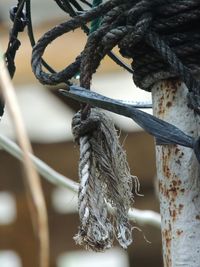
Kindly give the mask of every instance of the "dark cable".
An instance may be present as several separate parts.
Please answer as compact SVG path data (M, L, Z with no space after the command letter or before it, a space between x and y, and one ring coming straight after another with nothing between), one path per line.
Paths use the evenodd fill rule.
M8 46L4 56L5 57L5 61L11 78L14 76L16 68L15 63L15 59L16 53L19 48L21 44L18 38L18 34L23 31L26 25L26 15L25 15L23 10L25 2L25 0L19 0L17 5L10 10L10 18L13 22L13 26L10 32ZM2 117L4 112L4 108L5 104L3 99L0 96L0 117Z

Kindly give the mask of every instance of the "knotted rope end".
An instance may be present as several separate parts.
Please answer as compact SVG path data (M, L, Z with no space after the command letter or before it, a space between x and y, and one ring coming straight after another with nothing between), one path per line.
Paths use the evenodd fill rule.
M84 120L81 119L81 111L74 116L72 123L73 132L75 140L79 140L80 148L79 176L80 178L79 201L79 213L81 224L78 234L74 238L77 244L83 245L88 249L96 251L102 251L112 247L115 236L122 248L126 248L132 243L132 227L128 219L128 211L133 201L133 197L132 188L135 187L135 192L137 193L139 186L138 178L131 175L127 162L126 155L119 142L119 138L113 123L111 119L103 112L96 108L92 108L88 117ZM112 207L112 212L110 212L108 204Z

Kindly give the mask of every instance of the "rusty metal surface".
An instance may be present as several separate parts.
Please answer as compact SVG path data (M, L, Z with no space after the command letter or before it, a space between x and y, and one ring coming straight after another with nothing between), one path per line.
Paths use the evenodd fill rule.
M162 221L163 258L165 267L171 267L186 266L195 267L199 266L200 258L200 196L200 175L199 166L192 150L178 145L165 145L156 147L156 151L157 171L159 188L160 206ZM199 126L199 118L195 116L193 112L188 109L186 101L187 88L177 80L159 82L152 91L154 115L164 120L173 124L186 133L194 137L198 136Z

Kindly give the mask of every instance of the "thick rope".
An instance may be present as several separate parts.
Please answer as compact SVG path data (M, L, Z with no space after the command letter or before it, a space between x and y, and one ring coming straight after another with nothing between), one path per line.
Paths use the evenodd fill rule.
M199 30L200 14L200 0L191 0L110 0L66 22L59 25L48 32L40 39L33 49L32 62L32 68L37 78L44 84L57 84L62 82L66 83L80 70L80 86L89 89L91 84L92 77L103 59L114 47L118 46L122 55L132 59L133 78L137 86L149 92L155 83L163 79L179 78L188 86L188 106L193 109L196 113L200 114L200 97L199 93L200 85L196 78L199 73L200 34ZM131 228L127 219L127 211L130 204L131 194L130 177L124 155L118 145L115 131L108 120L94 109L88 109L84 118L79 114L79 122L76 115L73 124L75 137L79 140L81 152L80 157L80 174L81 186L79 194L79 211L81 222L80 230L76 238L77 243L83 244L88 248L95 250L103 250L111 246L115 235L122 247L127 247L131 241ZM90 34L84 49L74 62L60 72L51 74L45 72L42 68L42 56L47 46L58 37L79 27L84 27L86 23L97 19L101 21L98 28ZM155 136L160 143L174 143L193 148L200 163L199 150L199 139L195 140L191 137L186 135L177 128L151 116L123 105L123 113L132 118L147 131ZM112 224L104 201L110 202L116 209L115 224ZM120 104L109 101L109 108L103 98L102 106L113 111L119 112ZM88 97L86 102L90 104L99 103L95 97L90 101Z
M10 10L10 18L12 22L13 20L13 27L10 33L8 46L4 56L7 67L11 78L14 76L16 68L15 63L15 59L16 53L19 48L21 44L18 38L18 34L23 31L26 26L26 17L23 11L25 0L18 0L18 4ZM4 112L4 108L5 104L3 100L1 94L0 96L0 118L3 116Z
M122 55L133 59L132 67L134 71L133 78L136 84L141 88L147 90L151 90L152 85L159 80L175 77L181 78L186 84L189 90L188 99L188 105L198 113L200 104L199 89L199 84L194 77L199 71L199 53L200 47L199 43L200 37L199 29L200 13L200 4L199 0L192 0L188 1L184 0L152 0L110 0L103 4L53 29L43 36L33 50L33 55L32 66L37 78L43 83L52 84L66 81L72 77L75 63L77 70L80 66L80 73L86 88L90 85L91 79L102 59L114 46L118 45ZM83 52L76 62L57 75L48 75L41 70L41 57L48 44L59 36L80 26L101 16L101 23L99 28L89 36L87 43Z
M62 82L68 82L80 69L80 86L85 88L90 89L92 77L96 71L105 55L117 46L124 57L132 58L133 78L136 84L141 88L149 91L154 84L163 79L179 77L188 86L188 104L196 113L200 113L200 101L199 90L200 86L195 77L199 70L199 53L200 47L199 43L200 37L199 27L200 17L200 0L151 0L110 0L66 22L59 25L48 32L41 38L33 49L32 62L32 68L37 78L44 84L56 84ZM121 246L126 248L131 242L131 228L127 219L127 212L131 199L130 186L131 176L127 173L128 168L123 154L119 148L115 131L108 120L87 105L84 109L84 118L79 112L78 121L76 115L73 124L74 133L80 144L80 165L79 172L81 183L79 195L79 212L81 223L79 232L75 239L79 244L83 244L87 248L99 251L111 247L114 238L115 234ZM51 74L47 73L42 70L41 58L47 46L59 36L98 19L102 20L99 26L95 31L91 31L84 49L81 54L77 57L76 61L60 72ZM128 107L123 106L125 113L136 121L147 131L155 136L160 143L173 143L185 145L193 148L199 161L199 139L195 140L183 133L177 128L151 116L147 116L139 111L130 109L130 115ZM110 218L105 204L105 200L111 203L116 208L115 225L111 224ZM114 102L108 109L117 110L119 104ZM88 101L88 96L87 103L93 104L96 100Z
M99 251L109 248L113 245L115 235L121 247L126 248L133 241L131 236L132 228L128 220L128 211L131 205L133 197L132 193L133 181L135 182L135 193L138 189L138 181L137 177L131 176L127 162L125 153L119 143L118 137L113 122L103 112L96 108L92 108L88 117L84 120L81 119L81 111L74 116L72 124L73 132L75 139L80 143L80 152L79 175L80 179L79 200L79 213L81 224L79 231L75 238L77 243L83 245L88 249ZM108 211L107 203L110 203L115 210L114 218L112 219Z

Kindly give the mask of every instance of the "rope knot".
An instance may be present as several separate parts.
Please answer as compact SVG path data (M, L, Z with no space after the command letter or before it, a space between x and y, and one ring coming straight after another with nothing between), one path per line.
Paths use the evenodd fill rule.
M73 118L72 123L72 130L74 137L76 141L80 139L80 137L84 136L85 135L89 135L98 129L100 122L98 117L92 114L89 114L83 121L82 116L82 111L78 111Z
M134 180L135 184L135 192L137 192L139 185L137 177L131 175L127 162L125 153L119 143L118 137L113 123L106 114L96 108L91 108L90 113L87 119L81 122L81 111L74 116L72 124L73 132L76 139L79 139L80 149L79 175L80 179L79 198L79 214L81 223L78 234L74 237L77 243L95 251L101 251L111 247L115 236L122 247L125 248L133 241L131 236L132 228L128 220L128 211L131 205L133 198L132 189ZM108 203L115 211L110 214Z

